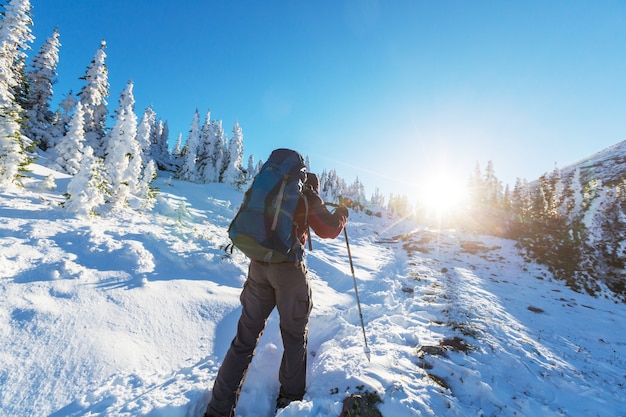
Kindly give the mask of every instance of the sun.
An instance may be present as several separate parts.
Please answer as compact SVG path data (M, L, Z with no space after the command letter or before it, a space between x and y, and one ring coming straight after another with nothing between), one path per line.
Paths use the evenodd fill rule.
M442 173L433 175L421 182L417 188L415 197L419 206L425 209L429 214L440 215L449 214L461 209L468 196L467 181L447 175Z

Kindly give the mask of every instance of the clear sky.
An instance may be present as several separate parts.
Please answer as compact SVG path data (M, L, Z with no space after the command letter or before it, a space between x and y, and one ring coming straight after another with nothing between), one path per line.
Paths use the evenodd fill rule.
M513 187L517 177L532 180L557 166L564 167L626 138L626 2L619 0L482 1L380 0L259 1L225 0L32 0L36 51L58 25L61 44L56 99L83 87L82 77L101 42L105 38L110 85L109 109L112 113L127 81L133 79L138 117L150 104L160 118L169 122L171 142L182 132L185 139L195 110L221 120L229 136L236 119L244 131L244 155L264 160L275 147L291 147L310 157L312 171L333 168L350 183L358 176L371 194L378 186L385 196L390 192L411 195L413 188L445 177L465 182L478 162L483 169L491 159L498 177Z

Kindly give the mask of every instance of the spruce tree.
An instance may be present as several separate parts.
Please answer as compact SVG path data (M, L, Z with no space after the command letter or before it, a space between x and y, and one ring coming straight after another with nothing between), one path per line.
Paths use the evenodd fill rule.
M137 118L134 112L133 82L129 82L126 88L121 94L119 101L119 106L115 113L115 121L108 138L108 144L105 160L105 166L110 186L109 202L115 207L127 205L130 194L136 190L142 166L141 149L136 139L137 131Z
M50 128L54 143L57 143L69 130L69 126L74 110L79 102L71 90L66 97L60 102L58 108L55 113L51 128Z
M200 118L198 110L196 108L192 122L188 138L186 142L185 149L183 153L182 164L179 173L179 178L187 181L194 182L198 181L198 175L196 167L197 153L200 136L200 126L199 122Z
M71 119L68 133L60 140L55 149L58 156L56 160L59 166L67 173L73 175L79 172L81 164L85 139L84 124L84 114L81 103L77 103L76 109Z
M155 161L151 160L143 167L141 176L138 182L134 193L137 203L134 208L141 209L151 209L155 202L154 194L155 193L151 186L152 182L157 178L157 170Z
M105 49L107 43L103 40L91 63L88 67L85 76L82 78L86 83L78 95L82 104L85 115L85 134L88 145L92 147L96 156L104 157L106 149L106 118L108 113L107 104L107 99L109 94L108 71L105 62L106 56Z
M237 121L236 121L233 127L232 135L229 143L228 152L228 161L224 170L223 177L223 182L229 184L234 185L238 187L242 185L245 180L245 174L242 167L243 161L243 132Z
M197 150L197 166L198 178L200 182L207 183L214 182L216 177L215 174L215 168L211 160L211 148L212 150L210 131L211 131L210 126L211 122L210 117L211 114L209 109L206 114L204 121L201 128Z
M249 179L253 178L256 174L257 173L255 168L253 155L249 155L246 173L246 178Z
M175 167L177 167L178 172L182 166L182 162L184 150L184 148L182 144L182 133L179 133L176 141L174 146L172 150L172 162Z
M30 142L29 138L23 135L20 122L23 116L23 110L18 97L25 90L24 67L25 52L34 38L31 32L32 21L30 13L31 7L29 0L11 0L5 7L0 25L0 186L6 186L12 183L17 179L20 169L24 168L29 162L26 150Z
M377 186L374 192L371 197L370 202L371 205L375 208L383 208L385 204L385 199L380 190Z
M69 182L66 195L67 200L64 205L67 210L82 216L94 216L98 214L97 209L105 203L105 196L108 186L104 171L105 171L102 159L94 156L92 148L87 146L84 151L83 161L80 170Z
M55 139L51 130L54 120L54 115L50 109L50 104L53 94L52 86L56 80L57 75L56 70L59 59L59 34L56 27L52 35L47 39L33 59L31 65L32 69L27 74L27 81L29 86L25 106L26 113L25 134L39 147L44 150L55 145Z
M156 114L152 108L148 106L144 111L143 115L137 127L137 134L136 138L141 149L145 164L152 159L152 136L155 135L156 123Z
M211 162L215 168L214 171L214 182L223 182L222 175L228 162L228 158L226 144L227 140L223 129L221 120L217 120L212 122L210 126L210 133L211 141L210 156Z
M158 168L171 171L174 170L172 158L169 148L169 126L168 121L163 122L160 118L157 121L155 133L152 144L152 156Z

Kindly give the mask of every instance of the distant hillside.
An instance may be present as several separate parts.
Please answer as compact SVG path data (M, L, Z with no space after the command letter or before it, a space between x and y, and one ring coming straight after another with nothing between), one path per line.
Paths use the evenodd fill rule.
M582 183L586 183L591 180L596 179L601 180L604 185L610 186L618 183L626 178L626 140L609 147L589 157L561 169L562 178L570 178L576 169L580 167Z

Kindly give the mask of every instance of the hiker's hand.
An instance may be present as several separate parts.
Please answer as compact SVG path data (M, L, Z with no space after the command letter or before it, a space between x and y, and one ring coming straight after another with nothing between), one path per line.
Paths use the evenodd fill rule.
M347 219L349 215L349 212L346 206L341 205L336 208L335 211L336 214Z

